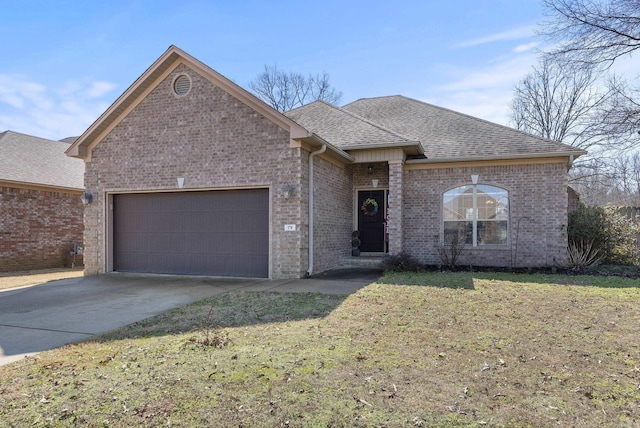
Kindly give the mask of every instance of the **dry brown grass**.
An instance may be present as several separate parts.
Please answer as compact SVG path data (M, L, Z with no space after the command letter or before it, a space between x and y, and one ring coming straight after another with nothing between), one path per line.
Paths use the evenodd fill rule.
M0 272L0 290L27 286L45 283L51 281L79 277L83 276L83 272L82 268L78 269L71 269L66 268L62 269L54 269L38 270L14 272Z
M640 422L640 289L636 280L572 276L445 273L392 274L350 296L327 296L311 294L230 293L153 318L101 337L99 341L70 346L0 368L0 426L201 426L292 427L513 426L638 426ZM224 338L225 346L203 346L204 336ZM212 314L208 327L202 324Z

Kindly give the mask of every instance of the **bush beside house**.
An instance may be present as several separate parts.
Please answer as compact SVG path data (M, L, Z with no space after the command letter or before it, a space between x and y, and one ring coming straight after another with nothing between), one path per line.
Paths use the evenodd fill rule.
M593 251L597 251L601 258L601 262L606 264L631 265L640 263L640 252L638 246L638 237L640 233L640 225L630 221L628 217L622 214L619 208L611 206L586 206L580 203L579 208L569 214L568 238L570 243L578 245L590 245Z

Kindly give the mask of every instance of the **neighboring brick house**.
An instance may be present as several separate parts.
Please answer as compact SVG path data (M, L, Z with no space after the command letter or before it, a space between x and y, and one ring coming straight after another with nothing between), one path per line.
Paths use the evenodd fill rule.
M114 271L294 278L335 268L351 256L351 232L359 229L363 255L396 254L403 250L428 264L441 264L439 249L455 236L466 241L459 263L498 266L549 266L566 251L568 168L583 151L562 144L542 139L509 128L401 96L362 99L340 108L319 101L282 114L173 45L70 147L66 154L86 160L85 185L94 202L85 209L85 273L92 274Z
M83 208L80 196L83 192L83 182L84 166L83 162L65 156L65 152L70 146L69 142L54 141L5 130L0 137L0 271L7 271L52 268L70 266L73 259L70 253L74 248L74 243L81 244L83 236ZM81 263L81 255L75 260Z

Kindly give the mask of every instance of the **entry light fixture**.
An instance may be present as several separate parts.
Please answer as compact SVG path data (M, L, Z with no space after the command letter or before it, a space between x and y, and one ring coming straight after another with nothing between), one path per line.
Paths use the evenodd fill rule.
M92 204L92 201L93 197L91 193L85 191L80 197L84 207Z
M288 185L283 188L283 195L285 199L286 200L290 200L293 196L295 188L291 185Z
M373 164L368 164L367 169L367 173L369 174L373 174L374 170L374 168Z

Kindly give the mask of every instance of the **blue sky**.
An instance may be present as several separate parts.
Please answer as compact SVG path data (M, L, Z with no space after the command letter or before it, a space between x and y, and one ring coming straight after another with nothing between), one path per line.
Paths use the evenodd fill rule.
M536 61L535 52L541 41L535 34L536 26L544 17L538 0L360 1L190 1L135 0L117 1L14 1L0 0L0 133L6 129L52 139L81 134L104 110L172 44L179 47L243 87L268 65L276 65L283 70L305 73L328 72L335 87L343 92L342 105L363 97L401 94L504 124L508 121L508 106L514 84L528 73Z

